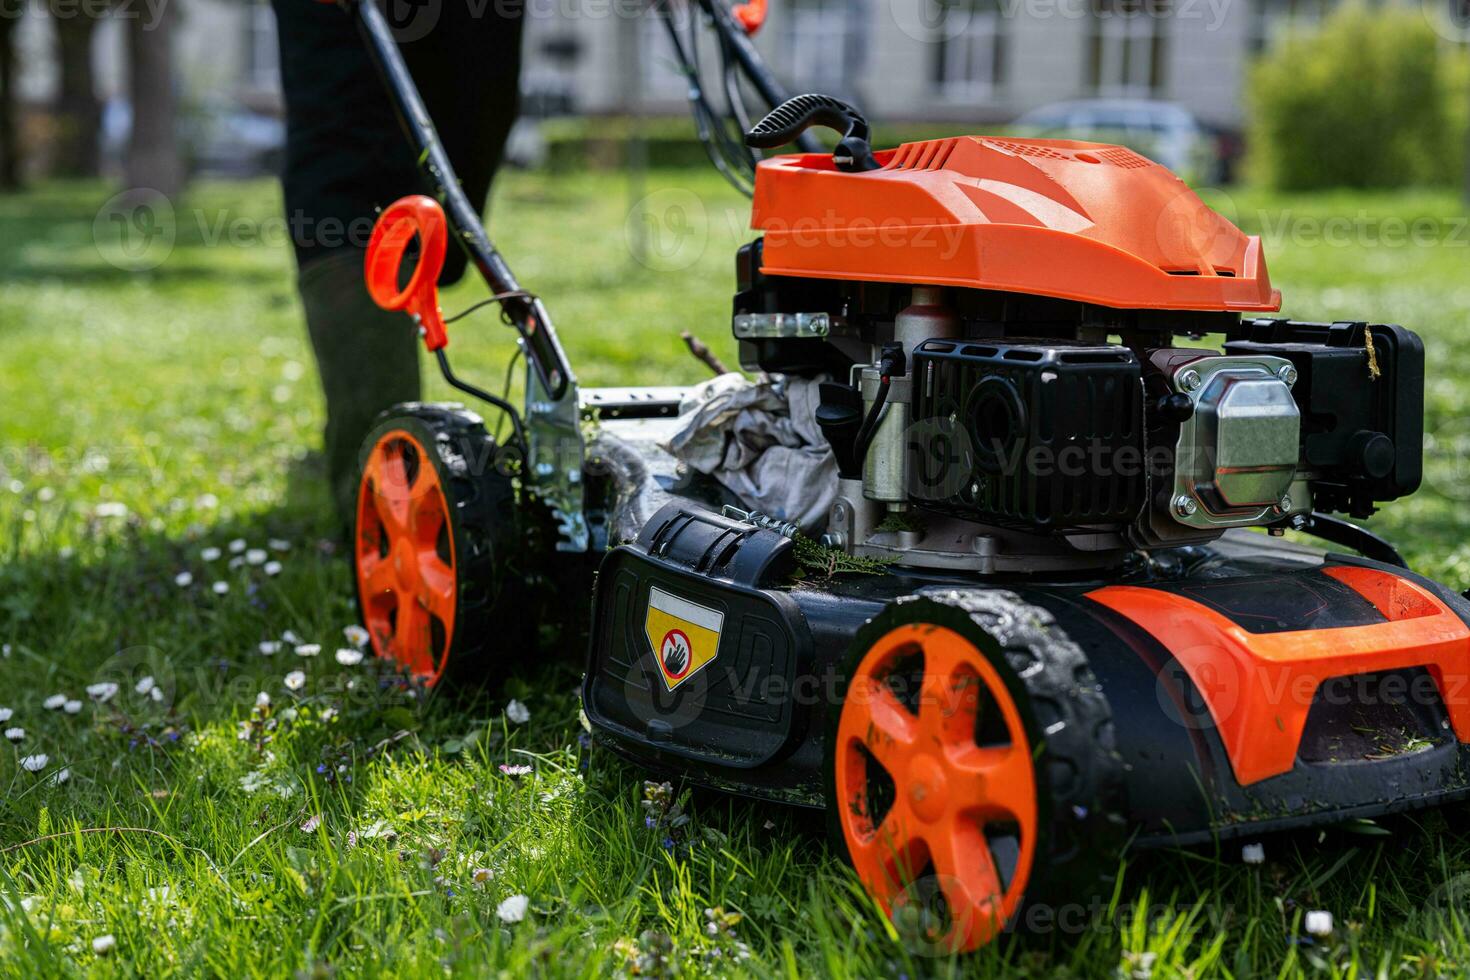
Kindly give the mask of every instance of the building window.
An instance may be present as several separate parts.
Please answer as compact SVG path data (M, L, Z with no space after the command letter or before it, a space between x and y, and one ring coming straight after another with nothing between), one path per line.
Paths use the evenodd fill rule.
M245 81L249 88L262 91L273 91L279 88L279 51L275 18L267 0L255 0L248 5L245 28Z
M1332 8L1332 0L1256 0L1252 5L1251 44L1253 50L1259 53L1295 34L1311 32L1317 30Z
M866 55L868 22L865 3L852 0L796 0L784 5L779 34L785 69L783 74L794 91L842 95L850 95L861 70Z
M940 93L951 98L970 98L991 94L1004 83L1006 67L1006 34L998 0L942 0L942 12L937 26L938 42L936 46L935 83Z
M1092 0L1091 54L1089 59L1092 88L1100 95L1132 97L1144 97L1161 93L1167 83L1164 75L1167 30L1169 25L1170 0Z

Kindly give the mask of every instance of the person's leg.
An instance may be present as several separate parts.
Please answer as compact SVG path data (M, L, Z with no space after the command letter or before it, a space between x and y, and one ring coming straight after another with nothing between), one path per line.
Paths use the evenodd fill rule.
M417 337L407 316L381 311L368 296L362 278L364 251L377 211L402 195L429 190L377 73L349 16L336 7L304 0L274 0L280 34L288 136L283 182L287 214L300 271L299 288L326 401L325 455L333 496L345 527L352 524L361 444L377 414L397 403L420 398ZM481 210L515 112L521 21L495 18L492 7L473 8L459 0L446 0L429 34L414 29L400 45L472 202ZM441 283L457 280L465 268L463 251L452 247Z

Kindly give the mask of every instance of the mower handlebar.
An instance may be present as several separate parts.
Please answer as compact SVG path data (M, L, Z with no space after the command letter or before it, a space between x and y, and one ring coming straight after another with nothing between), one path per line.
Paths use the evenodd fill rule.
M444 264L447 245L447 221L444 211L436 201L424 195L413 195L399 199L381 214L370 238L365 261L366 284L372 299L384 310L409 312L419 324L426 347L431 351L442 350L448 343L447 331L439 303L437 281ZM407 283L400 289L402 261L415 238L419 243L418 261Z

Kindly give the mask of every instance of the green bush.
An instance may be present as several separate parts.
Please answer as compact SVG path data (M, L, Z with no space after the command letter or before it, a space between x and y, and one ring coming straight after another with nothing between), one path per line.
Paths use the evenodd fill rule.
M1356 3L1338 9L1316 33L1291 37L1257 62L1250 76L1250 165L1255 176L1276 188L1298 190L1331 187L1381 187L1459 182L1464 159L1464 130L1467 89L1464 56L1444 42L1419 11L1367 9Z

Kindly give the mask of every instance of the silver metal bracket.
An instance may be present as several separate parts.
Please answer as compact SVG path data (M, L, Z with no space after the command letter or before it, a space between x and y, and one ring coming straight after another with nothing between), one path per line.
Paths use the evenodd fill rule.
M552 400L532 367L527 366L525 426L529 444L525 470L526 482L551 510L558 527L557 551L584 553L589 549L590 538L584 511L583 479L585 459L585 445L581 427L578 386L575 377L569 377L563 398Z

